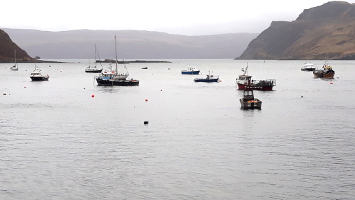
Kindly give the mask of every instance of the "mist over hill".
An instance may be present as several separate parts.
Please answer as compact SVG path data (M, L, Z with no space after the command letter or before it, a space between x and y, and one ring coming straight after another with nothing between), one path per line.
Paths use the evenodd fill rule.
M83 59L94 58L94 45L96 44L100 59L115 58L115 50L114 35L117 35L117 40L118 58L127 59L232 59L242 54L248 45L259 33L236 33L216 35L192 36L177 35L158 32L146 31L124 30L113 31L99 30L78 30L54 32L46 31L22 29L13 29L3 28L10 36L14 42L24 49L33 57L38 56L44 59Z
M355 5L340 1L333 1L316 7L304 10L295 21L290 22L282 21L276 21L271 23L270 27L264 31L248 45L248 47L238 59L322 59L355 59Z

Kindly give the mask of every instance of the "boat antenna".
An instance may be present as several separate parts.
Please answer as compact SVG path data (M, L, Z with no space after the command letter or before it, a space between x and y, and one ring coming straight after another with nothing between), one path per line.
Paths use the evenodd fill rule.
M116 38L116 34L115 37L115 58L116 68L116 72L115 72L117 75L117 49Z
M247 65L244 72L244 75L247 75L248 66L248 62L247 61Z

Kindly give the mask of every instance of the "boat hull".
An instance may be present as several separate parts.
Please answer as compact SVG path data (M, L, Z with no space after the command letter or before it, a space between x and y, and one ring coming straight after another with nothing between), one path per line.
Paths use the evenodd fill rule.
M139 80L118 80L106 79L96 78L96 79L98 86L138 86L139 84Z
M218 79L197 79L197 78L193 80L196 82L217 82L220 80Z
M245 101L244 98L241 98L240 101L241 105L241 109L261 109L262 101L258 100Z
M334 78L335 73L333 72L323 73L321 72L317 73L319 72L314 72L314 78L329 78L330 79Z
M200 74L200 71L181 71L181 74L188 75L196 75Z
M314 68L302 68L301 71L314 71L316 69Z
M30 77L32 81L48 81L49 77Z
M97 69L93 70L91 69L86 69L85 72L88 73L101 73L103 69Z
M245 90L248 86L248 89L256 90L269 91L273 90L273 86L250 86L243 84L238 83L238 90Z

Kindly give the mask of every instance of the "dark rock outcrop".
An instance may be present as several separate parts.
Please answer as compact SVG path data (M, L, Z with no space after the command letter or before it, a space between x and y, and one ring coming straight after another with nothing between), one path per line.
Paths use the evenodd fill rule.
M0 30L0 62L14 62L15 54L15 49L16 51L17 62L28 61L33 61L34 59L29 56L26 51L22 50L18 45L14 43L6 32L1 29Z
M304 10L295 21L289 22L272 22L269 28L264 31L248 45L248 47L238 59L355 59L355 5L339 1L329 2L320 6Z

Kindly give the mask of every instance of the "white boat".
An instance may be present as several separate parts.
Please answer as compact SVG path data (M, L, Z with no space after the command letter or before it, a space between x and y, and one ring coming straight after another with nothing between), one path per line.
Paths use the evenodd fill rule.
M85 72L90 73L101 73L103 69L102 66L100 67L102 68L98 68L97 69L96 64L92 67L90 65L90 59L89 61L89 65L85 70ZM95 64L96 62L97 56L97 52L96 43L95 45ZM101 65L101 63L99 64Z
M32 80L33 81L48 81L49 77L49 75L42 75L41 71L36 65L35 68L33 72L31 72L30 77Z
M312 63L307 63L309 62L305 63L303 67L300 69L303 71L314 71L316 69Z
M13 71L18 71L18 66L16 56L16 49L15 52L15 65L9 68Z

